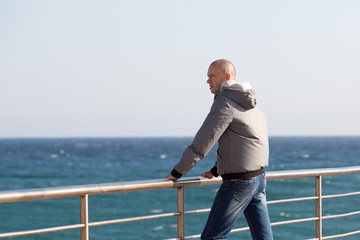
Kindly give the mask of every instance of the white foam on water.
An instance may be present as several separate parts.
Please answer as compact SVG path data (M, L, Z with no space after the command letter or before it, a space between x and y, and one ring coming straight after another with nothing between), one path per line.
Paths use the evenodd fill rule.
M154 227L153 230L158 231L165 229L164 228L164 226L162 225L156 227Z
M154 209L150 211L153 213L160 213L164 212L160 209Z

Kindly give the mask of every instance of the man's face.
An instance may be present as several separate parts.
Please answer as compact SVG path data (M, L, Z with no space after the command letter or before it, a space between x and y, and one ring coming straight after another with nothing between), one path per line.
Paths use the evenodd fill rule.
M225 81L226 81L226 75L220 68L217 64L211 64L208 71L208 78L207 82L209 85L211 93L216 94L214 93L219 93L221 88L221 84Z

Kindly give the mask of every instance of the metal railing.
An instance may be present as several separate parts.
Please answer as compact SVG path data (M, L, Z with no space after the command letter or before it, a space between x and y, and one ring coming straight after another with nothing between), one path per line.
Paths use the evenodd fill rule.
M172 239L198 239L201 235L185 236L185 228L184 215L207 212L211 209L205 209L189 211L185 211L184 206L184 188L192 186L200 186L221 184L222 178L205 179L207 178L185 178L178 181L162 180L141 181L117 183L87 185L49 188L45 188L29 190L9 191L4 191L0 192L0 203L18 202L49 199L76 197L80 197L80 223L78 224L31 230L14 232L0 233L0 238L20 236L76 229L80 229L81 233L80 236L81 240L89 240L89 227L152 219L171 217L177 216L177 227L178 231L177 238ZM172 213L159 214L94 222L89 222L89 216L88 195L94 195L151 190L164 189L177 188L177 211ZM291 220L271 223L272 226L276 226L303 222L316 221L316 238L310 239L331 239L360 234L360 230L329 236L322 236L322 226L323 220L345 217L360 214L360 211L346 213L334 215L323 216L322 201L324 199L344 197L360 195L360 191L342 194L330 195L326 196L322 195L322 177L339 175L356 174L360 174L360 166L355 166L351 167L337 168L314 169L283 171L273 171L266 174L267 180L273 180L293 178L316 178L315 185L316 192L315 196L268 201L268 204L274 204L314 200L316 203L316 211L314 217ZM248 227L234 229L230 232L239 232L248 230Z

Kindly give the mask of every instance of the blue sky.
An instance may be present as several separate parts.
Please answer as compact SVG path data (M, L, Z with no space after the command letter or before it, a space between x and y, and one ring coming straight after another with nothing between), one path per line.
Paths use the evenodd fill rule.
M209 110L213 97L206 85L208 64L217 59L226 58L233 62L238 72L237 81L250 82L256 91L259 106L268 115L269 135L360 135L360 113L358 105L360 101L360 1L340 1L324 0L306 1L212 1L208 0L186 1L163 0L101 1L50 1L0 0L0 137L113 137L136 136L193 136L201 125Z

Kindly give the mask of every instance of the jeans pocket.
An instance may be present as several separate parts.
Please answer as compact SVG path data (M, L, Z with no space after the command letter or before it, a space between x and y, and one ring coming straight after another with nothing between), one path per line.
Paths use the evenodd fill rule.
M248 200L253 195L256 183L256 179L255 177L244 180L236 180L235 183L234 189L234 193L233 197L238 201L242 203Z

